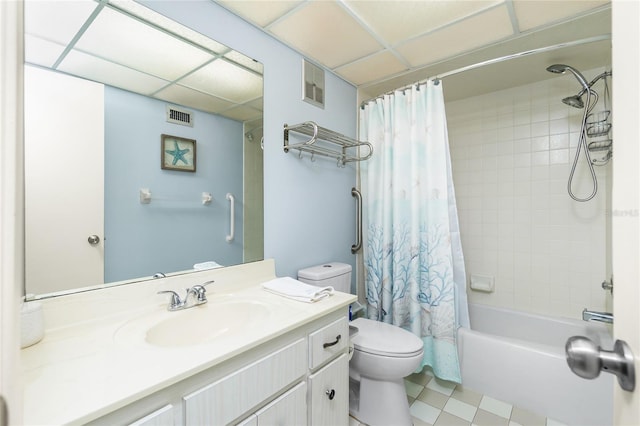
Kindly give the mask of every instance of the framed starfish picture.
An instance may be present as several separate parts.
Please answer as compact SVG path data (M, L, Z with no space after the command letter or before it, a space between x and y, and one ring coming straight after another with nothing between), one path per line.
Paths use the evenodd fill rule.
M174 170L192 172L196 172L196 141L194 140L163 134L161 136L161 168L167 170Z

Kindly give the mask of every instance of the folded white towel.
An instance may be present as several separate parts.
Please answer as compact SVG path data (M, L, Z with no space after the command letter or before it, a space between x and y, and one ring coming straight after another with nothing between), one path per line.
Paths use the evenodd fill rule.
M327 287L318 287L301 282L290 277L282 277L263 283L262 285L264 289L273 293L296 300L309 303L315 302L330 296L334 293L334 288L329 286Z

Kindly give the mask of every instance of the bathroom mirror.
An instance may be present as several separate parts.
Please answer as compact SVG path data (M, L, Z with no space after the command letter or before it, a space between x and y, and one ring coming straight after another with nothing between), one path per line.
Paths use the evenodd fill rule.
M156 274L169 275L263 259L262 124L263 68L262 64L132 1L25 1L25 198L26 294L43 297L150 279ZM188 158L190 172L160 164L161 155L180 164Z

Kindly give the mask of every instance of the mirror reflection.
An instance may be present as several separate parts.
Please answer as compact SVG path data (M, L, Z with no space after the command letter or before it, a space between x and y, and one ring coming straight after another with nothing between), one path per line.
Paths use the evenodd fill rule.
M263 259L262 121L263 65L132 1L97 2L90 0L25 2L25 92L26 292L40 296L70 292L101 284L149 280L155 274L182 273L199 269L232 265Z

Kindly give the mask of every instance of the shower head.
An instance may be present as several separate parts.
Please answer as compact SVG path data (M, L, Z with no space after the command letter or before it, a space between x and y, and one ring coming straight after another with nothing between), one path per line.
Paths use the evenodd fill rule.
M547 71L554 73L560 74L564 74L566 71L570 71L576 78L578 80L585 90L589 90L589 85L583 75L578 71L574 68L570 66L562 64L554 64L548 67L547 66Z
M580 109L584 107L584 103L582 100L582 96L600 79L608 77L612 75L612 71L606 71L595 77L592 81L588 83L588 87L586 88L583 87L581 91L577 95L565 98L561 101L565 104ZM560 71L555 71L555 67L552 72L558 72ZM554 67L556 66L552 66L547 69ZM590 92L594 93L593 90Z
M562 102L567 105L576 108L580 109L584 107L584 103L582 100L580 95L577 95L568 97L562 99Z

